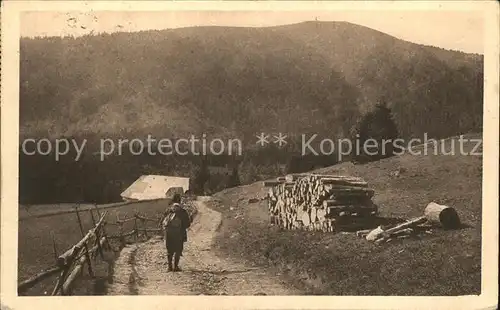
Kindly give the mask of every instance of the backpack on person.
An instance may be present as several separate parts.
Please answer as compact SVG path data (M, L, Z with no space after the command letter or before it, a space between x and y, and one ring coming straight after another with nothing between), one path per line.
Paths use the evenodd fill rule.
M178 212L172 212L168 214L167 215L163 222L163 226L165 230L170 231L180 231L182 228L182 224L183 226L182 220Z

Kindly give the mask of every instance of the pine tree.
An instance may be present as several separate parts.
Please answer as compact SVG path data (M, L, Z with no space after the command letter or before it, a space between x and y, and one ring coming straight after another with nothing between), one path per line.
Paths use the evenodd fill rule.
M238 167L239 166L235 165L232 170L232 172L229 178L228 182L227 187L235 187L241 185L238 172Z
M360 162L366 162L373 161L393 156L396 150L393 144L393 141L398 138L399 134L391 110L384 101L382 101L376 105L375 109L364 116L359 123L356 132L360 147L353 156L355 161ZM376 141L376 147L374 142L368 143L369 138ZM366 142L367 150L363 149Z
M286 173L289 174L294 173L298 173L299 171L298 163L299 159L298 156L293 156L288 159L288 160L286 168Z
M205 184L209 181L210 177L208 166L207 158L203 158L201 162L199 170L198 170L194 179L193 185L194 185L193 191L198 194L204 194L205 186Z

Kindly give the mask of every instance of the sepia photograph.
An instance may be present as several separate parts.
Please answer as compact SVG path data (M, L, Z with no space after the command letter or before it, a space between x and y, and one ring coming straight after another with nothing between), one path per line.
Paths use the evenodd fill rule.
M487 305L496 308L498 270L485 260L498 261L498 36L491 41L492 25L498 25L498 3L415 5L377 2L348 6L298 2L295 9L274 3L223 4L214 2L170 6L164 2L60 2L60 6L50 4L9 1L2 5L2 42L7 33L13 36L2 50L2 291L23 304L33 296L49 305L52 296L209 296L319 296L492 297ZM8 29L4 18L7 7L18 8ZM5 60L3 51L9 48L14 62ZM18 309L3 300L1 309ZM373 303L357 304L357 309L374 307ZM429 302L425 309L447 307ZM218 309L217 301L204 306ZM234 303L229 308L241 308L244 304ZM7 268L14 277L6 281Z

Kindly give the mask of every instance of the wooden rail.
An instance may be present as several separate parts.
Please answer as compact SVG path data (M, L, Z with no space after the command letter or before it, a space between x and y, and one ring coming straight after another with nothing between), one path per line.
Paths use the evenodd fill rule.
M36 284L53 275L61 271L62 269L61 267L57 266L51 268L36 275L28 279L21 282L18 286L18 292L21 293L25 292Z
M119 240L121 246L124 246L127 242L126 238L133 236L136 242L142 236L149 238L148 233L160 233L164 230L158 227L161 222L162 218L151 218L136 212L133 216L126 218L121 218L117 217L116 221L111 223L106 223L110 225L118 226L118 234L113 234L108 236L109 239L114 240ZM124 230L124 224L128 223L133 222L135 227L131 230L127 231ZM151 222L155 223L156 228L147 228L147 222Z
M107 215L107 211L100 215L98 222L94 223L94 227L85 234L83 228L78 208L74 211L76 212L79 226L83 238L74 245L56 258L55 266L32 277L18 284L18 294L23 295L31 288L42 281L58 273L59 273L56 283L52 291L52 295L66 295L71 294L71 288L77 277L86 264L88 268L89 274L93 277L91 258L95 258L98 252L103 258L102 246L107 243L107 236L105 235L103 227L105 223L105 219ZM54 251L56 250L55 241L54 242ZM93 220L94 216L90 209Z
M88 211L94 209L103 210L107 209L111 209L120 207L133 204L135 205L143 203L148 203L165 200L165 199L161 198L156 199L145 200L133 201L127 201L102 205L84 206L79 208L80 211ZM18 221L21 221L32 218L37 218L48 217L56 215L75 213L75 210L71 209L69 210L62 210L52 211L40 213L38 212L28 216L20 216Z
M76 255L86 246L88 241L98 236L99 228L103 225L104 221L107 211L101 216L99 221L94 228L89 231L80 241L57 258L57 266L67 266L71 261L74 257Z
M57 248L55 242L54 236L52 235L55 260L54 266L31 277L23 281L18 284L18 295L26 295L27 291L46 279L58 274L57 279L52 291L52 295L71 295L76 281L83 272L86 265L89 276L94 277L92 260L96 261L98 255L104 260L104 250L109 250L118 251L127 244L127 238L132 237L134 242L147 239L154 234L160 234L163 230L160 225L162 218L152 218L140 213L136 212L133 216L120 219L117 214L116 222L107 222L108 211L105 211L101 214L100 210L96 205L95 210L98 216L96 220L92 209L85 209L91 216L93 227L85 233L83 229L79 207L75 208L75 212L82 237L79 241L61 254L57 255ZM118 234L107 234L105 230L111 226L118 229ZM134 228L125 232L124 224L133 222ZM114 249L113 245L112 241L118 241L118 249ZM148 227L147 223L154 223L154 228ZM195 214L196 210L191 211L191 216Z

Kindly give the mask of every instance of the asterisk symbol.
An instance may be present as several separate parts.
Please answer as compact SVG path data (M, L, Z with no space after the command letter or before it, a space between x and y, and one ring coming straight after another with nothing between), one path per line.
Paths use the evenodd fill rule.
M269 143L268 139L269 137L269 135L264 134L266 133L261 133L261 134L256 136L258 139L256 143L256 144L260 144L260 146L264 146L264 145Z
M277 134L279 135L275 135L273 136L275 139L274 143L278 143L279 147L283 147L282 146L287 144L287 141L285 140L287 137L288 136L281 133Z

